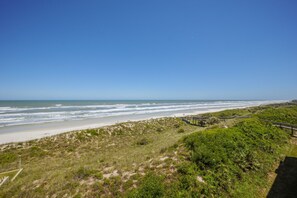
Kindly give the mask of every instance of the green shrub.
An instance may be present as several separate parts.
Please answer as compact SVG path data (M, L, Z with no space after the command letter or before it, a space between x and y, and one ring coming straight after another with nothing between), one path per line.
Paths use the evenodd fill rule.
M163 197L165 192L165 190L163 182L164 179L163 178L152 173L150 173L145 176L140 185L138 188L128 194L128 197L135 198L152 198Z
M290 107L280 107L278 108L274 107L270 107L255 115L259 118L261 119L270 121L275 122L287 123L290 124L297 125L297 106L294 106Z
M192 175L196 173L197 169L197 168L196 164L187 162L185 162L181 164L177 167L177 172L184 175Z
M98 129L90 129L86 131L86 132L92 136L98 136L99 134L97 130Z
M214 129L199 133L195 133L188 136L184 139L185 145L191 152L191 161L193 164L189 164L179 167L178 172L180 175L181 189L191 190L196 184L193 179L198 175L202 175L207 185L201 187L200 193L208 196L212 195L221 196L232 193L236 190L233 184L237 181L240 181L244 174L257 171L262 172L268 172L272 165L279 156L281 148L288 141L288 136L281 130L270 125L266 125L257 119L248 119L231 128L225 129Z

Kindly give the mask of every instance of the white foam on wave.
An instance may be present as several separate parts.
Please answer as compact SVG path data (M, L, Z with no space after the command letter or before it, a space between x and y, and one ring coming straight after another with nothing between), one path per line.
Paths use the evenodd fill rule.
M218 110L221 109L240 108L265 104L280 102L285 102L283 101L211 101L207 102L186 102L176 103L178 102L170 103L156 103L114 104L106 105L104 104L100 105L62 106L61 104L57 104L53 107L26 108L32 110L40 110L36 112L24 112L18 113L19 109L25 109L23 108L17 108L18 110L15 111L16 108L9 107L0 107L3 110L8 112L5 113L0 113L0 127L26 124L30 124L52 122L62 121L69 120L76 120L92 118L98 118L114 116L130 115L145 114L149 114L167 112L172 112L172 114L177 113L175 112L190 111L197 112ZM52 111L44 111L45 109L49 110L47 109L52 108Z
M62 111L42 112L36 112L20 113L16 113L2 114L1 113L0 118L12 117L31 116L29 117L40 116L47 116L64 115L68 114L72 115L89 114L94 114L99 113L97 114L104 113L115 113L123 111L128 111L132 112L136 111L155 110L184 110L196 108L206 108L204 107L210 108L217 107L215 108L231 106L235 106L238 104L233 104L221 103L219 104L207 104L209 105L203 104L188 104L170 105L170 106L166 104L166 105L161 106L161 105L157 106L147 107L121 108L107 109L87 110L82 110Z

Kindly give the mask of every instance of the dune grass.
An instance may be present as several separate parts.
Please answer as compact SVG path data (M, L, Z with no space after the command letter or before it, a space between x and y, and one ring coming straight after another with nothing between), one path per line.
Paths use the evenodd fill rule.
M203 130L203 128L187 125L177 118L168 118L145 121L124 123L102 128L62 134L40 140L2 146L2 151L0 155L1 172L17 165L19 155L21 155L24 171L14 182L8 183L5 187L0 189L0 197L17 197L20 193L24 197L45 197L46 195L59 197L63 195L74 196L87 196L91 197L95 194L117 195L121 193L134 185L133 180L141 176L153 161L154 158L159 156L161 152L174 145L182 137L195 131ZM145 140L145 144L138 143ZM183 129L184 133L177 132Z

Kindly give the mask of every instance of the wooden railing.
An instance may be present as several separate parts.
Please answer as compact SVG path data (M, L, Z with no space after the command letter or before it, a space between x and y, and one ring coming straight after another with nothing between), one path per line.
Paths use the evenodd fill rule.
M291 136L296 136L295 131L297 131L297 127L296 126L285 123L282 123L272 122L273 125L282 129L289 129L291 132Z

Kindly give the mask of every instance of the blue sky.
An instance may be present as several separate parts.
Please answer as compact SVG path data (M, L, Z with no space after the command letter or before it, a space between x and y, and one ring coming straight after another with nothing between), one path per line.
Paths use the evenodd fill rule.
M174 0L144 1L118 1L114 0L98 1L54 1L15 1L1 0L0 5L0 99L292 99L297 97L297 0L283 0L211 1L207 0L179 1Z

